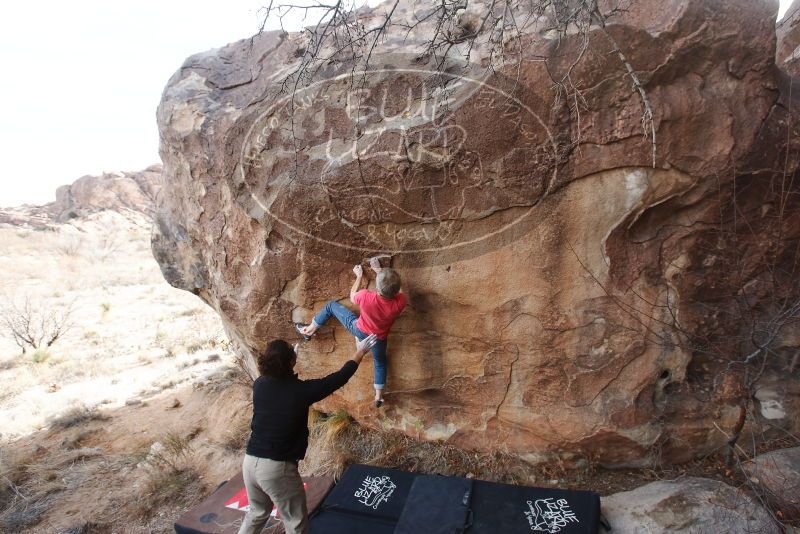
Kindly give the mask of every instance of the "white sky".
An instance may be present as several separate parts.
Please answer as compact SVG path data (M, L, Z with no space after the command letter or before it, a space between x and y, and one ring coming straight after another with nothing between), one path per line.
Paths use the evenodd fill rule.
M43 0L35 2L16 1L5 6L0 24L0 65L4 74L0 86L0 102L4 106L0 120L0 206L8 207L24 203L39 204L54 200L56 186L74 181L80 176L114 170L139 170L159 161L155 111L165 83L188 56L250 36L259 26L257 10L268 2L261 0L140 0L122 3L105 0ZM781 0L781 16L792 0Z

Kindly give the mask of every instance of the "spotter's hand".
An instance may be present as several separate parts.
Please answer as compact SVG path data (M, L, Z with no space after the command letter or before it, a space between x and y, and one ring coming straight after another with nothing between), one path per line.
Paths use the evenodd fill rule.
M363 354L373 347L377 342L377 336L374 334L372 334L362 340L356 339L356 352Z

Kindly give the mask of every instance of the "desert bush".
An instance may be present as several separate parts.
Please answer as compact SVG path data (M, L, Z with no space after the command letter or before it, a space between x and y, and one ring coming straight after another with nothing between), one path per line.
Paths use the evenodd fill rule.
M147 458L147 463L152 466L160 470L180 471L184 469L190 457L192 450L189 437L185 437L173 432L169 432L159 441L153 444Z
M249 410L241 410L237 411L230 427L224 434L220 444L227 450L231 452L238 453L244 450L247 444L250 435L251 411Z
M21 531L38 523L49 508L53 499L49 494L39 499L19 499L6 509L0 512L0 524L5 532L13 533Z
M98 421L109 420L108 416L101 413L95 408L90 408L84 405L80 405L70 408L65 412L49 421L50 427L54 429L64 429L83 424L90 421Z
M206 489L198 472L193 463L191 440L200 429L197 429L188 435L184 436L174 432L169 432L159 441L152 445L144 460L144 465L149 467L148 475L142 487L139 500L135 504L134 514L142 519L150 519L158 509L167 505L184 508L189 507L199 501L205 494Z
M120 251L126 239L121 235L116 227L113 223L105 222L102 226L93 254L101 263L106 261Z
M0 492L0 527L7 532L18 532L37 524L55 501L59 493L65 489L64 472L79 461L100 456L99 450L86 448L66 451L59 450L49 454L45 460L34 457L40 453L35 453L27 457L4 454L0 463L0 482L3 486Z
M32 361L35 363L42 363L49 359L51 355L47 350L43 349L37 349L32 356Z
M180 469L170 469L153 473L148 477L142 488L140 497L135 504L134 514L141 519L146 520L153 516L163 506L177 506L184 510L198 502L205 495L206 489L198 472L193 468L182 468Z
M108 534L114 531L111 526L107 524L94 522L87 522L66 529L57 533L60 534Z
M40 302L35 304L27 296L20 306L11 299L6 299L6 304L0 311L0 331L22 349L23 355L30 348L35 350L41 348L45 349L51 346L70 330L72 326L72 305L57 310Z
M79 236L64 236L58 241L56 248L59 253L66 256L78 256L84 246L83 241Z

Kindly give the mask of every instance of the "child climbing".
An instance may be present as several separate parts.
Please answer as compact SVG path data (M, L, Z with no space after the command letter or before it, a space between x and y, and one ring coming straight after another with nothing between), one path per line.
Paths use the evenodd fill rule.
M384 401L383 396L386 380L387 349L388 335L393 323L406 306L407 300L405 295L400 292L401 282L399 274L391 268L381 268L379 258L370 258L370 266L376 274L377 293L360 288L363 276L363 267L357 264L353 269L356 279L350 291L350 300L360 307L360 317L336 301L330 300L314 318L311 324L295 323L296 329L307 342L326 321L334 316L351 333L360 341L373 333L377 336L377 341L371 350L374 364L375 407L381 407Z

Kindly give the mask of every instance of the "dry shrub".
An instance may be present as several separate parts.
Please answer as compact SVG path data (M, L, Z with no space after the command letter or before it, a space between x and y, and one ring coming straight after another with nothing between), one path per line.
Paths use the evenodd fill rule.
M135 504L136 508L135 513L141 519L146 520L152 517L160 508L167 507L189 508L200 500L207 492L198 472L193 468L187 467L179 469L169 469L157 472L148 477L144 485L139 499Z
M86 522L61 531L57 534L109 534L113 532L112 527L108 524L92 522Z
M233 422L228 430L224 434L220 443L225 449L231 452L240 452L244 450L248 441L250 434L250 424L251 420L249 412L245 410L240 410L236 415Z
M206 489L198 472L193 463L191 440L197 432L184 437L171 431L158 442L152 446L145 462L149 467L149 473L141 489L139 498L134 505L133 515L143 520L147 520L164 507L185 509L195 504L205 495Z
M310 444L304 464L304 470L311 474L331 474L338 478L350 463L360 463L415 472L477 478L493 481L511 483L534 483L536 473L533 466L513 455L498 451L487 453L466 450L438 441L421 441L399 432L364 427L352 420L346 412L339 411L329 415L312 411L309 417Z
M152 447L147 459L148 464L159 469L177 471L182 470L189 460L192 449L190 442L191 438L182 436L173 432L169 432L156 444Z
M39 522L43 516L65 488L64 472L79 461L101 456L99 449L82 448L68 451L59 450L49 454L44 459L38 458L39 453L34 453L26 457L17 452L12 457L11 453L4 452L0 468L0 479L2 486L0 493L0 527L6 532L18 532Z
M110 417L101 413L95 408L90 408L84 405L79 405L71 408L65 412L58 416L49 420L49 424L52 429L61 430L86 423L90 421L102 421L110 419Z

